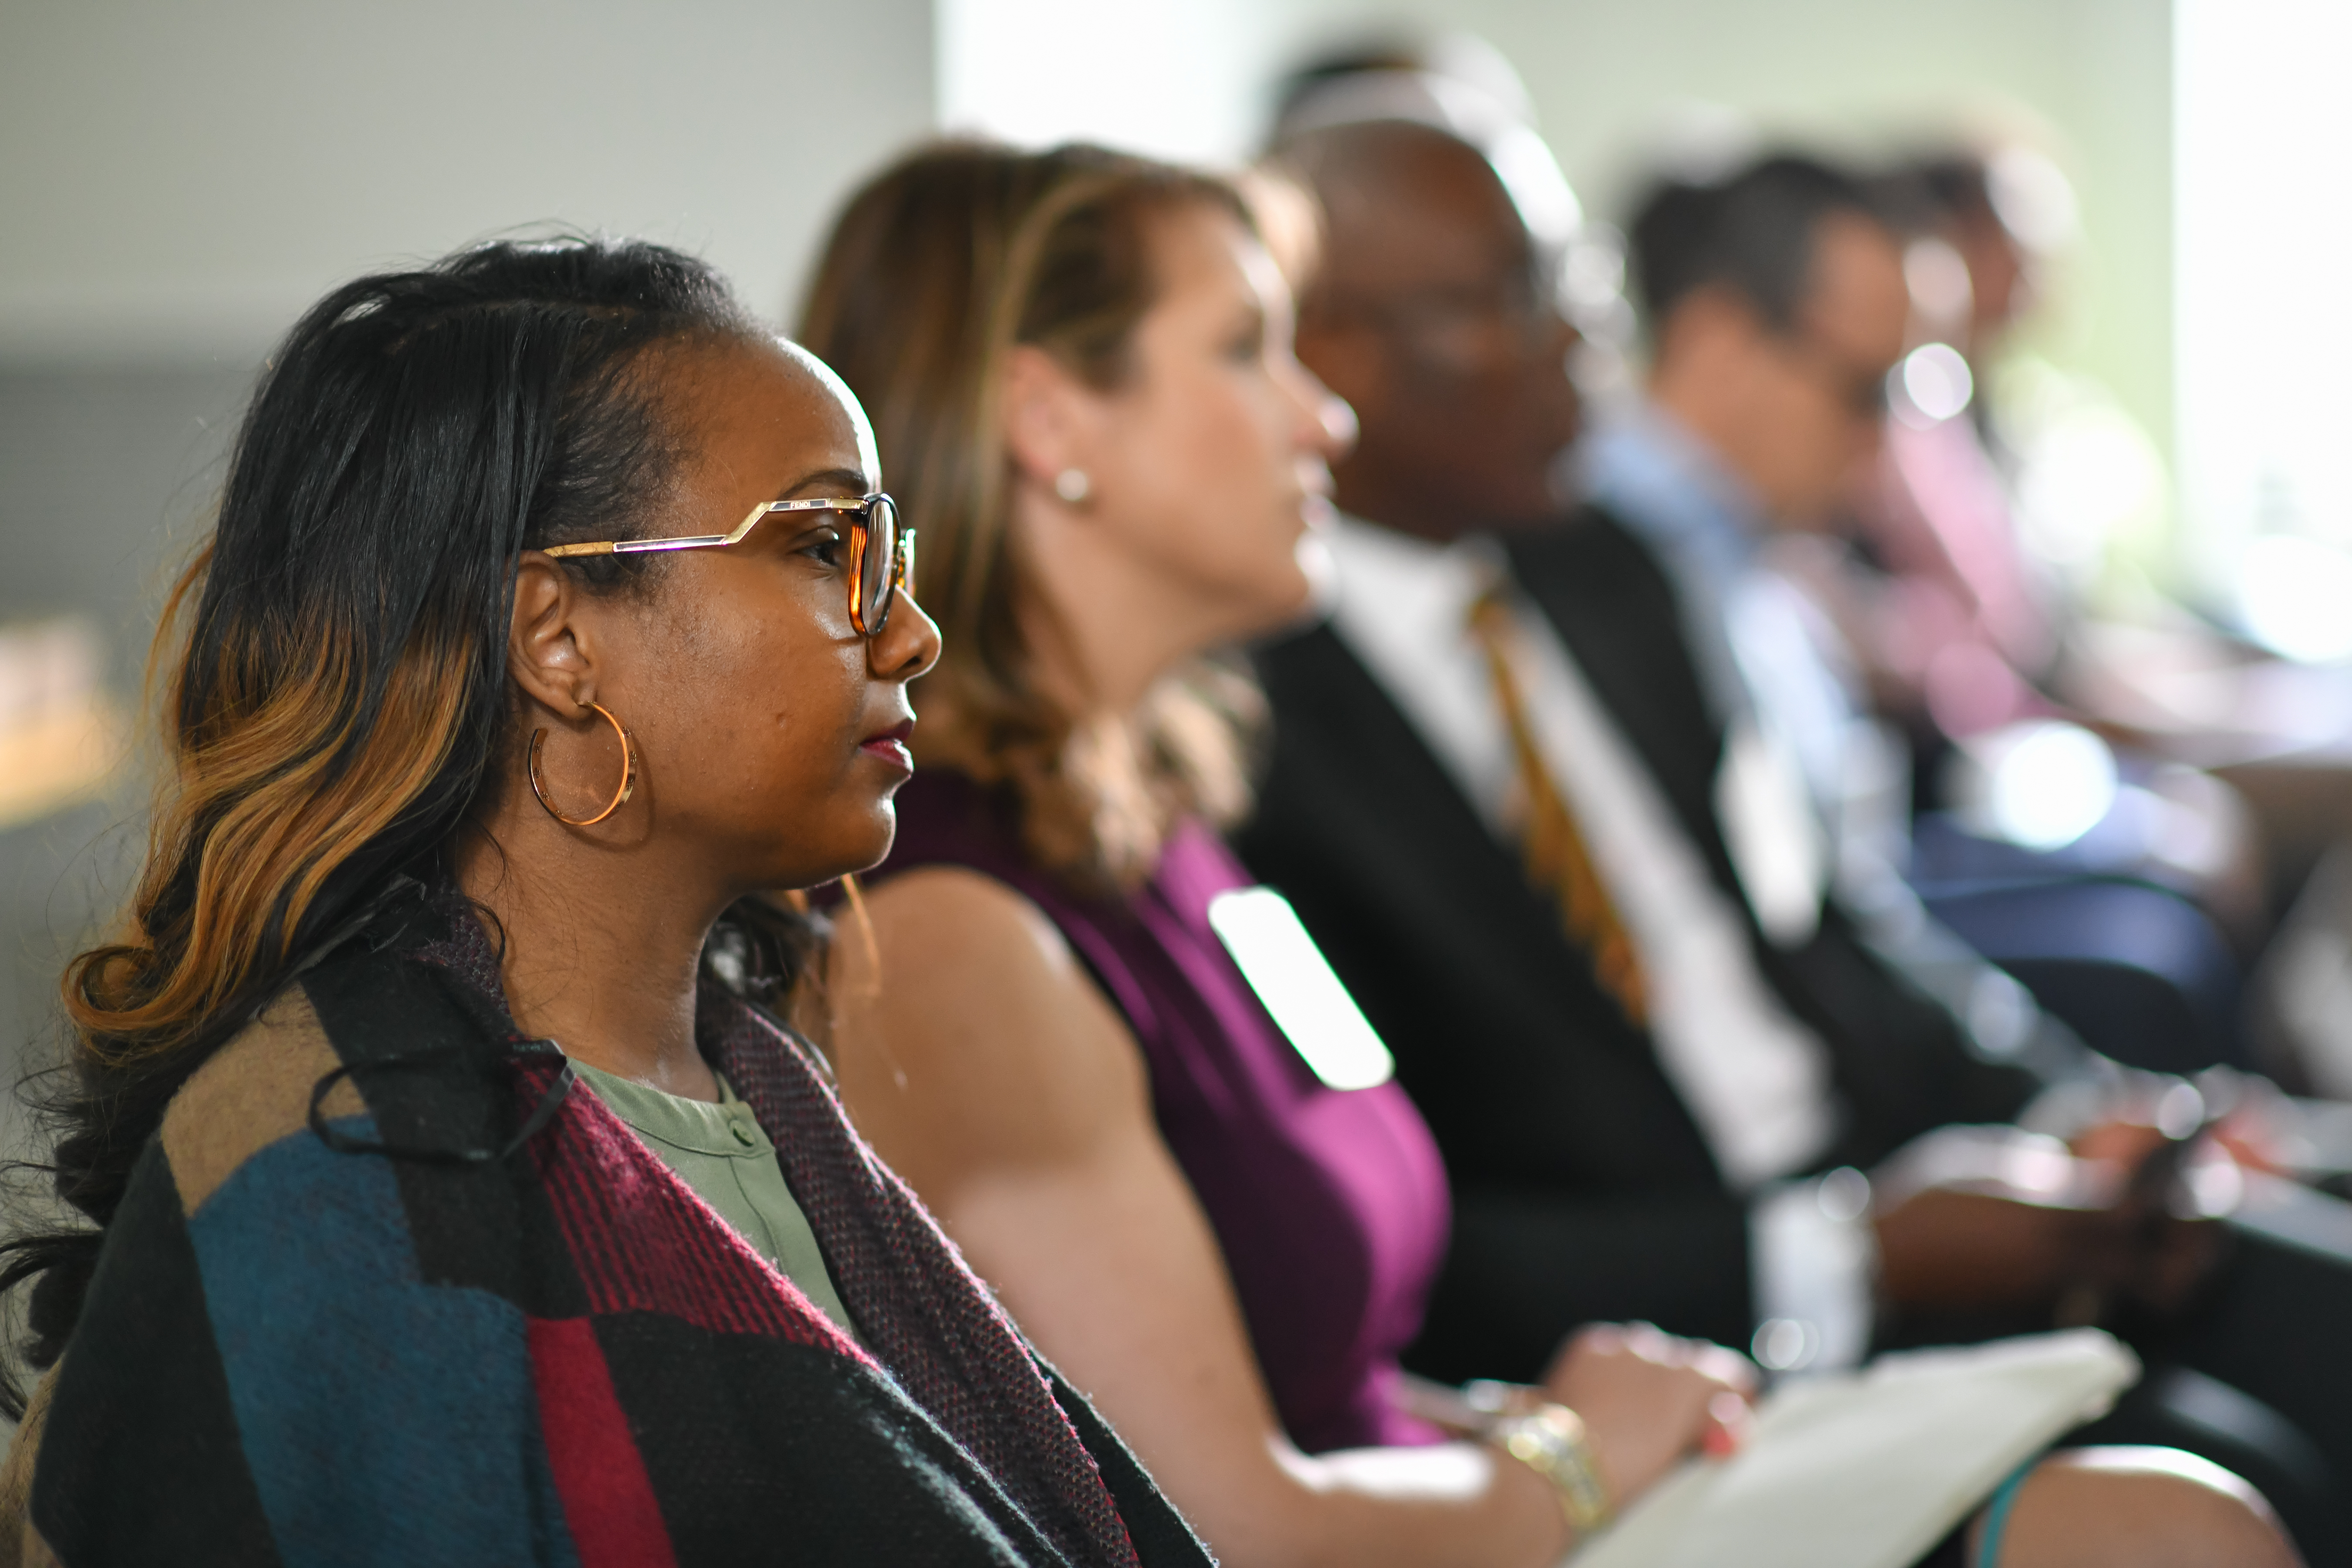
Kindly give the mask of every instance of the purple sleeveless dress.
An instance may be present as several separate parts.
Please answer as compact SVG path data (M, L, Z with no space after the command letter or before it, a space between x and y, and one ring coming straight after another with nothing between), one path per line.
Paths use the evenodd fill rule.
M1435 1431L1389 1408L1398 1354L1414 1336L1449 1235L1450 1209L1441 1157L1417 1110L1395 1083L1348 1092L1327 1088L1292 1047L1234 963L1206 919L1211 898L1252 882L1216 836L1195 823L1178 829L1151 879L1130 900L1084 897L1027 863L1006 802L951 771L923 771L899 792L897 847L874 879L926 865L961 865L1012 886L1050 918L1128 1023L1147 1058L1157 1124L1213 1226L1244 1310L1260 1366L1289 1436L1304 1451L1435 1442Z

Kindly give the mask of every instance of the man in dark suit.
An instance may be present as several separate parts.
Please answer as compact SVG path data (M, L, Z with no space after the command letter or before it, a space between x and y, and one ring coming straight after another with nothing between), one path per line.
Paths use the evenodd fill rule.
M1848 1361L1891 1331L1988 1331L2179 1303L2211 1258L2216 1227L2174 1223L2103 1170L2010 1130L1951 1132L1952 1123L2007 1123L2033 1106L2068 1054L2000 978L1948 953L1945 1001L1889 962L1825 887L1820 846L1805 848L1801 798L1763 724L1735 647L1712 646L1655 546L1601 507L1569 511L1558 485L1578 418L1548 258L1471 128L1407 108L1367 114L1359 107L1322 126L1300 121L1282 150L1326 207L1325 267L1301 303L1299 355L1359 412L1361 443L1338 468L1337 605L1332 621L1260 651L1276 721L1271 770L1241 851L1294 905L1383 1038L1448 1159L1457 1236L1416 1356L1435 1375L1532 1376L1564 1331L1585 1320L1634 1318L1756 1349L1774 1364ZM1653 407L1687 448L1776 507L1825 499L1874 427L1877 388L1904 343L1901 258L1852 187L1825 171L1791 166L1785 254L1789 315L1718 289L1685 323L1660 323ZM2217 1374L2264 1379L2263 1342L2335 1334L2298 1315L2297 1290L2246 1291L2242 1251L2206 1363ZM2331 1372L2326 1400L2281 1397L2333 1453L2352 1453ZM1741 406L1782 405L1780 429L1714 443L1710 422ZM2257 1426L2273 1413L2231 1405Z

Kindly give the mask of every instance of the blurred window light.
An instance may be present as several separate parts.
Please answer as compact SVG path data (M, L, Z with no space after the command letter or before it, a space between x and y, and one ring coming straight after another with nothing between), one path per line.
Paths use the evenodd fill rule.
M1750 1350L1756 1362L1769 1372L1784 1373L1797 1371L1810 1363L1817 1354L1822 1338L1816 1325L1806 1320L1774 1317L1760 1324L1752 1339Z
M939 0L935 7L935 69L940 123L948 132L975 132L1031 148L1086 140L1167 159L1222 164L1245 160L1261 128L1262 58L1271 58L1276 15L1242 0L1134 0L1109 5L1092 0Z
M2025 145L2012 144L1993 154L1987 167L1989 195L1996 213L2011 234L2030 250L2042 255L2053 255L2067 247L2076 235L2079 220L2077 200L2071 182L2057 163L2042 153Z
M2167 466L2149 436L2128 414L2089 385L2046 366L2019 379L2019 396L2014 399L2014 437L2019 460L2019 509L2023 542L2038 559L2080 581L2096 574L2110 545L2126 537L2161 534L2169 514L2170 485Z
M1953 247L1937 238L1920 238L1906 247L1904 257L1905 281L1916 312L1935 331L1948 331L1965 325L1973 305L1973 289L1966 261Z
M1973 831L2041 852L2061 848L2081 837L2108 814L2118 797L2118 775L2113 753L2101 737L2077 725L2059 721L2041 720L2017 722L1968 743L1969 773L1957 802L1964 823Z
M2238 583L2239 605L2246 630L2260 643L2285 658L2320 664L2352 659L2352 553L2315 541L2292 535L2268 535L2250 542L2241 556Z
M2343 461L2344 431L2352 405L2352 313L2344 310L2347 260L2352 260L2352 210L2331 187L2328 174L2352 142L2352 8L2336 0L2179 0L2175 8L2175 375L2184 536L2193 579L2224 585L2242 581L2239 552L2269 535L2294 535L2352 546L2352 465Z
M1438 128L1480 149L1507 192L1542 254L1556 258L1573 243L1583 220L1582 206L1549 146L1528 118L1523 95L1499 99L1479 84L1425 69L1379 69L1330 79L1286 109L1283 123L1289 133L1373 121L1399 121Z
M1208 905L1208 920L1242 973L1295 1048L1325 1084L1339 1090L1371 1088L1387 1081L1393 1074L1392 1057L1329 966L1287 901L1270 889L1255 888L1221 892Z
M1485 149L1495 172L1511 195L1532 236L1555 253L1571 244L1583 219L1582 206L1549 145L1532 127L1520 123L1496 132Z
M0 627L0 830L20 826L92 796L101 787L124 752L125 723L99 684L103 664L99 631L87 618L75 616Z
M1623 235L1612 226L1596 220L1581 223L1562 260L1560 284L1562 309L1580 333L1570 354L1570 372L1590 411L1620 411L1633 402L1639 389L1632 359L1639 331L1636 313L1625 295L1626 255ZM1573 464L1573 454L1564 454L1564 465Z
M1974 394L1973 376L1964 357L1947 343L1930 342L1912 351L1895 369L1897 395L1890 403L1897 417L1921 429L1954 417L1967 408Z
M1861 1219L1870 1207L1872 1188L1869 1179L1864 1173L1853 1166L1840 1166L1822 1177L1816 1190L1817 1203L1825 1216L1837 1223L1850 1224Z
M1598 222L1584 224L1569 249L1562 268L1563 296L1573 309L1612 308L1624 303L1627 267L1625 242L1622 234L1612 226Z

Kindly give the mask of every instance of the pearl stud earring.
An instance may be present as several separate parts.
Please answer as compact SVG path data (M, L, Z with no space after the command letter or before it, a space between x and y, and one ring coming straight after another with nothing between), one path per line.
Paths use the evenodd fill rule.
M1062 469L1055 478L1054 488L1055 494L1066 503L1075 506L1085 502L1091 494L1091 479L1085 470L1074 467Z

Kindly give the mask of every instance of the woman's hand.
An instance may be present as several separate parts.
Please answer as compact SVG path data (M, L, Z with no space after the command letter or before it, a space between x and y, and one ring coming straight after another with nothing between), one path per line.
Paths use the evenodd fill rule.
M1745 1426L1757 1374L1748 1360L1718 1345L1670 1336L1647 1324L1591 1326L1567 1341L1543 1380L1545 1396L1576 1411L1582 1419L1615 1508L1626 1507L1693 1450L1726 1454L1735 1447Z

